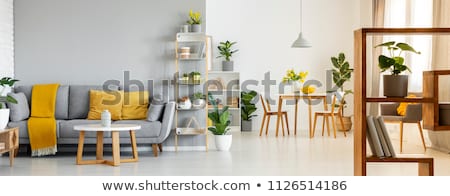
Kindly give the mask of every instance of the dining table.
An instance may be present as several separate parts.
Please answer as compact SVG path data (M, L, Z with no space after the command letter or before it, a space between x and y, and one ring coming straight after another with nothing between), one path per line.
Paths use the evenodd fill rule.
M276 131L276 138L278 135L279 131L279 127L281 119L283 103L286 100L294 100L295 104L294 130L294 135L297 135L297 128L298 108L298 104L299 100L306 100L307 104L308 104L309 120L309 137L311 138L313 137L312 130L312 105L319 103L312 100L322 100L324 110L327 111L327 93L313 93L309 94L297 93L290 93L286 94L278 94L278 103ZM285 135L283 130L282 134Z

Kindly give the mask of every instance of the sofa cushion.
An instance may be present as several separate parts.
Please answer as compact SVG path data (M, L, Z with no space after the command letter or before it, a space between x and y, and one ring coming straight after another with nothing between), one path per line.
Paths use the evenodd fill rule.
M123 91L106 91L90 90L90 108L88 114L88 119L91 120L100 120L101 118L101 114L104 110L108 110L111 114L111 120L120 120L122 115L123 95Z
M147 118L147 114L149 102L149 95L148 91L135 91L131 92L125 92L124 95L124 99L122 109L122 119L127 120L132 120L145 119Z
M90 85L70 85L69 90L69 119L86 119L88 115L89 109L89 103L90 99L89 96L89 92L91 89L96 90L102 90L103 88L102 86L96 85L98 86Z
M18 92L20 93L8 93L8 95L14 98L17 102L16 104L8 102L7 101L7 105L10 110L10 121L16 122L28 119L30 114L30 109L26 96L23 92Z
M79 131L72 130L75 125L90 124L100 124L100 120L91 120L77 119L75 120L63 120L59 121L59 125L60 129L59 128L60 137L63 138L78 138L79 136ZM90 138L95 138L96 136L96 132L94 131L86 131L85 133L85 137ZM111 134L109 132L105 132L103 137L110 137Z
M22 92L24 93L27 99L29 107L31 104L31 98L32 86L30 85L28 86L16 86L14 87L14 91L15 93Z
M68 119L69 117L69 110L68 112L69 104L69 86L65 85L60 85L58 88L56 100L56 104L55 117L57 119Z
M8 123L8 127L19 127L19 138L24 138L28 139L29 138L28 129L28 121L26 120L22 120L24 121L10 122ZM60 130L59 122L61 121L57 120L56 123L57 136L59 139L59 128Z
M148 110L147 116L147 120L151 122L157 121L161 121L162 115L164 111L164 106L165 104L162 98L162 95L158 95L154 96Z
M161 129L161 122L157 121L153 122L149 122L145 120L120 120L118 121L114 121L113 124L134 124L141 125L141 129L139 130L135 130L136 136L138 138L148 138L157 137L160 135ZM129 139L129 132L121 132L119 137L128 137Z

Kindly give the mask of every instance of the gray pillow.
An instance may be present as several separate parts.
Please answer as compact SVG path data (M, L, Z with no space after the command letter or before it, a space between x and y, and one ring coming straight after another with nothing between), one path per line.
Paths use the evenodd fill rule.
M20 93L8 93L10 96L17 100L18 104L10 103L8 101L7 105L10 110L10 120L13 122L21 121L29 118L30 112L30 110L28 102L26 96L23 92L18 92Z
M163 113L165 104L163 100L160 95L155 95L157 96L154 96L152 101L149 107L147 115L147 120L151 122L158 121L159 121Z

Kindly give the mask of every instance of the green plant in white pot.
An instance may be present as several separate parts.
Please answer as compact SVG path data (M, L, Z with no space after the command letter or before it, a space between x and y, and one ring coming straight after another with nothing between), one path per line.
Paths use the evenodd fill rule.
M343 131L349 131L352 126L351 116L345 116L344 109L347 103L345 100L345 96L354 92L350 89L344 89L345 83L349 82L351 78L351 75L354 69L350 68L350 64L346 60L345 53L340 53L335 57L331 57L331 61L333 65L332 74L333 81L338 89L333 89L332 92L340 91L339 93L340 97L340 102L333 107L340 107L342 103L342 107L341 113L342 121L337 119L336 123L338 130Z
M237 49L235 50L232 49L233 45L237 43L238 42L231 42L228 40L224 42L220 42L218 48L220 55L216 57L219 58L224 58L224 60L222 62L222 70L225 71L233 71L234 62L231 59L232 55L238 51Z
M230 129L229 125L231 124L230 117L230 113L228 110L229 106L225 106L220 110L219 111L218 105L216 101L212 96L211 93L208 93L208 97L209 101L213 106L213 111L209 112L208 114L208 118L212 121L213 125L210 127L208 127L208 129L211 133L215 135L215 143L217 150L222 151L227 151L230 149L232 142L232 136L233 135L229 134Z
M374 48L381 47L386 47L389 53L389 56L383 55L379 55L378 60L379 64L378 65L381 70L381 72L390 71L392 75L383 75L383 84L384 96L389 97L406 97L408 90L408 75L400 75L406 71L411 72L410 68L405 64L405 60L403 56L402 56L405 52L409 52L417 54L422 54L417 51L411 46L405 43L398 43L394 41L390 41L376 46Z
M8 77L4 77L0 79L0 129L4 129L9 121L9 116L10 112L9 108L6 108L6 102L10 103L17 104L17 100L12 97L9 95L7 95L7 93L11 88L18 80Z

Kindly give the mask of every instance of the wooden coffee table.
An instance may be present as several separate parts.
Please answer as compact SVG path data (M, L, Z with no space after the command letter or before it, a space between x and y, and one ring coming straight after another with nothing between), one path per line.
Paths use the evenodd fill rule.
M9 152L10 166L12 166L14 161L14 157L17 155L19 144L19 129L20 128L17 127L13 128L7 128L3 130L0 130L0 154L7 152Z
M78 165L95 164L107 164L113 166L118 166L122 163L131 162L138 162L137 144L136 146L135 130L141 129L141 125L129 124L113 124L109 127L104 127L99 124L87 124L83 125L75 125L73 129L80 132L76 162ZM84 140L85 132L97 132L96 155L96 160L84 160L82 159L84 144ZM129 159L120 159L120 148L119 133L122 131L129 131L131 140L132 150L133 157ZM111 132L112 136L112 160L105 160L103 157L103 132Z

